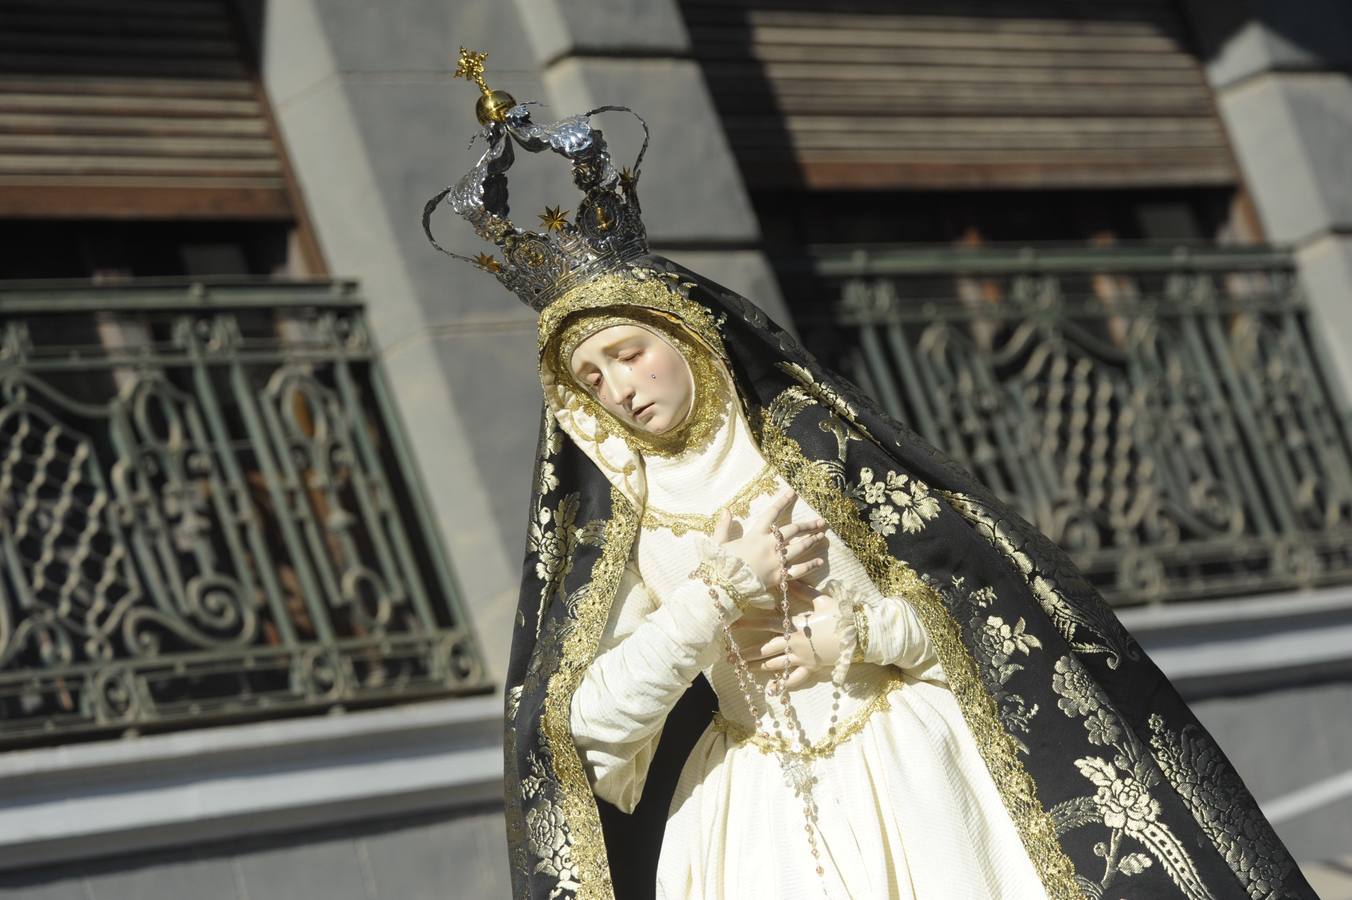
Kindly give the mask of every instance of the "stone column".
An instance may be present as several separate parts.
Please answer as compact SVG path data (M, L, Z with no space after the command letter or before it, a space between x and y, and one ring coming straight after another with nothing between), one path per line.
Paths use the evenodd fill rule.
M1347 411L1352 401L1352 75L1352 6L1344 0L1307 0L1301 3L1258 0L1187 0L1189 14L1229 137L1270 242L1292 246Z
M451 77L459 45L489 50L492 84L521 98L545 96L533 51L510 3L448 3L443 0L290 0L265 4L261 48L263 80L331 273L359 280L397 401L454 569L495 680L505 673L526 531L527 507L541 402L536 372L534 315L489 275L434 251L422 234L420 218L425 200L469 170L484 148L468 144L477 129L474 86ZM464 222L443 211L434 223L442 244L469 255L493 249L481 243ZM512 180L514 197L540 192L545 166L520 165Z

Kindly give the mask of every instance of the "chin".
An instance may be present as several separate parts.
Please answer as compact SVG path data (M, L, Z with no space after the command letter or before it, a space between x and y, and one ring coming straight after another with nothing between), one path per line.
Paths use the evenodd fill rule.
M645 428L650 434L659 435L669 432L684 422L683 416L679 421L673 421L669 418L655 419L650 421Z

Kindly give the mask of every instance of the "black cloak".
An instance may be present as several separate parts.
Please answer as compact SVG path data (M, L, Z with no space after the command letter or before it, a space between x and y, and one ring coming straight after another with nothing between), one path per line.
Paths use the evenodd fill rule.
M676 316L726 361L764 457L824 518L862 563L883 596L906 596L929 630L952 691L1050 898L1315 898L1314 893L1222 751L1065 553L964 470L910 429L885 415L846 379L826 369L749 301L659 256L646 256L622 273L623 290L574 290L545 309L540 321L542 347L571 314L619 305L646 306ZM713 693L700 677L667 719L639 806L629 815L594 797L569 730L570 698L592 660L638 529L637 511L571 440L545 420L537 453L528 543L506 687L505 792L514 896L534 898L651 897L667 809L681 766L712 713ZM914 489L940 500L939 514L917 529L889 528L861 488L876 472L901 472Z

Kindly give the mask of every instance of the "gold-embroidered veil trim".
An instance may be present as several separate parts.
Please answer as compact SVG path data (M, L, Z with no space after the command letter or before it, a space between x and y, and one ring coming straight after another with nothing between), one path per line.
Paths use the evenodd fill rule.
M1083 895L1076 882L1074 866L1057 840L1053 821L1037 797L1035 783L1019 759L1014 741L1001 725L996 704L982 683L975 662L961 640L959 628L936 591L911 568L891 555L882 536L871 530L858 516L855 508L825 472L807 459L798 443L762 412L760 423L762 454L821 515L860 561L883 596L904 597L912 604L931 638L954 695L1030 857L1051 900L1081 900Z
M580 900L613 900L614 894L597 804L571 732L570 711L572 697L594 657L637 532L637 515L620 490L611 486L611 516L605 525L602 552L592 570L590 584L578 602L575 624L563 643L558 670L549 678L544 705L543 729L555 775L562 793L561 803L577 880L576 897Z
M650 270L636 268L629 274L612 273L598 277L568 292L550 304L542 311L537 324L537 347L543 353L562 323L576 312L628 305L663 311L679 319L722 360L728 359L713 313L703 305L685 296L681 284Z

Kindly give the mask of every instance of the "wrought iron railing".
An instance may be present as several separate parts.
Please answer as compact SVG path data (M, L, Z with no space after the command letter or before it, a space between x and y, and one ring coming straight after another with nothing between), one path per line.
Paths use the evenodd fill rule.
M482 661L422 493L353 285L346 283L171 284L133 282L112 287L0 284L0 747L388 703L488 688Z
M1115 604L1131 604L1352 582L1352 422L1321 355L1321 334L1301 295L1290 255L1270 248L1137 248L1123 249L906 250L884 248L815 252L805 280L828 304L797 304L797 319L812 349L852 377L890 412L951 454L1067 550Z

